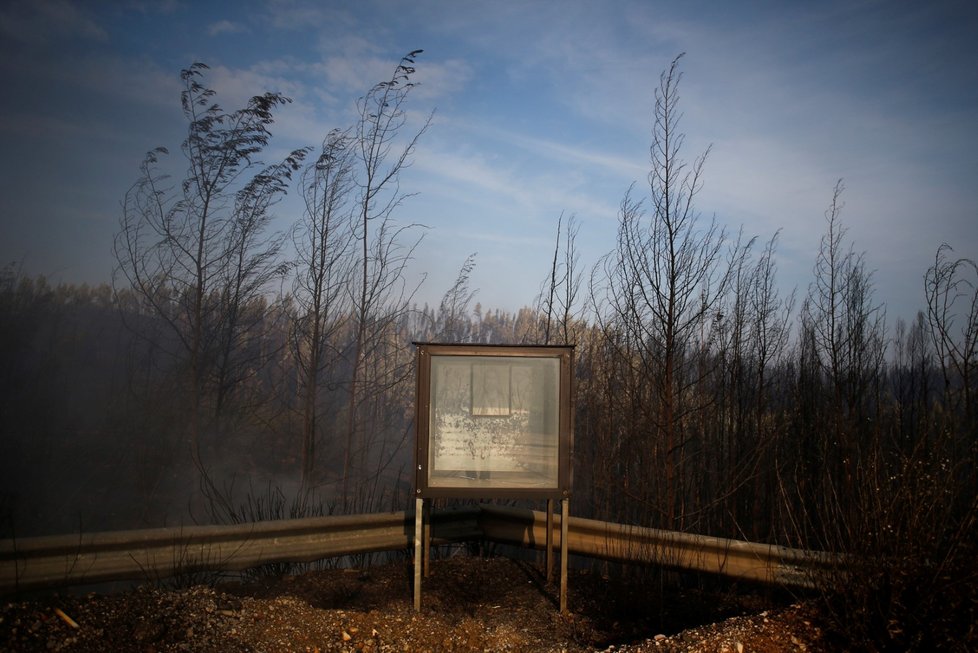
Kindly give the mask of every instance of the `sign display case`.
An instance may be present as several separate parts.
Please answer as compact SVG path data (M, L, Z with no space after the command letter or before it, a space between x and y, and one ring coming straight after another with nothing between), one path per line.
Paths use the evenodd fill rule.
M416 485L418 497L561 499L569 496L571 487L572 409L572 381L573 347L558 346L507 346L418 343Z

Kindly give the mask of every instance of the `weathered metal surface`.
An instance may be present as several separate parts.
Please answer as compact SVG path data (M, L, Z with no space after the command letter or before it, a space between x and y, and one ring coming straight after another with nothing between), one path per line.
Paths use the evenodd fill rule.
M414 514L409 512L286 520L223 526L198 526L41 537L0 541L0 592L4 592L120 580L153 580L191 572L240 570L268 563L307 562L344 555L411 548L414 537ZM477 526L478 510L443 512L433 518L433 540L437 543L477 539L481 534Z
M566 615L568 611L567 603L568 599L568 558L570 537L568 529L570 521L569 516L569 498L564 497L561 502L561 530L560 545L561 553L560 576L560 613ZM545 527L549 534L550 530L545 521ZM535 521L539 513L534 513Z
M571 553L615 561L651 564L674 569L699 571L717 574L730 578L796 587L811 587L814 572L832 568L832 558L824 553L715 537L669 531L570 517L566 529L561 524L561 533L567 532L567 545ZM484 506L479 518L480 528L487 539L541 549L545 548L547 535L545 512Z
M413 547L414 559L413 599L415 612L419 612L421 608L422 569L423 563L426 567L428 560L422 561L422 553L427 554L427 547L422 546L423 541L424 505L424 499L418 496L415 501L415 521Z
M240 570L268 563L305 562L352 554L412 548L417 541L415 512L392 513L276 521L227 526L201 526L42 537L0 541L0 593L117 580L155 580L183 573ZM810 587L815 572L832 569L832 558L824 553L584 519L554 515L561 523L554 546L566 545L570 553L616 561L658 565L676 569L703 571L732 578L797 587ZM433 544L484 539L541 549L547 546L547 517L545 512L488 506L474 509L431 511L431 535Z

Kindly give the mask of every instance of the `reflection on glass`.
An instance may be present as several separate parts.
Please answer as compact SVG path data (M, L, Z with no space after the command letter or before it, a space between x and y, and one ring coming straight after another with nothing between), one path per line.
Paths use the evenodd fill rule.
M511 391L510 386L510 367L506 365L494 364L472 364L472 396L471 415L476 416L510 416Z
M429 487L498 488L556 488L558 484L559 402L559 381L560 359L554 358L479 356L461 357L432 355L431 360L431 405L429 415Z

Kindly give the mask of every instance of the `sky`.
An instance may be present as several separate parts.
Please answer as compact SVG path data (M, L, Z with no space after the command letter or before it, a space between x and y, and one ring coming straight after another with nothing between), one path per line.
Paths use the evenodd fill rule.
M257 0L243 2L2 0L0 6L0 263L57 282L94 284L109 281L114 263L110 247L122 213L120 204L146 151L165 145L177 162L186 128L179 106L180 71L198 61L211 67L204 79L225 109L240 108L250 95L280 91L294 101L277 113L270 156L304 145L318 146L330 129L352 124L356 98L390 75L401 56L418 48L416 88L409 100L411 126L436 113L400 183L411 196L397 211L398 222L426 225L410 271L410 283L424 282L415 299L436 306L468 255L477 252L471 286L483 308L517 309L531 304L550 268L557 220L574 215L581 226L577 241L583 275L614 247L619 203L632 184L635 198L647 196L653 94L660 74L681 52L680 129L687 135L682 156L691 161L711 147L696 208L703 218L764 242L780 231L776 261L783 292L807 292L835 181L844 179L842 221L853 249L863 253L890 324L923 308L923 275L944 241L960 256L978 259L978 5L971 1L661 2L650 0L492 2ZM275 228L287 231L301 213L295 194L275 207Z

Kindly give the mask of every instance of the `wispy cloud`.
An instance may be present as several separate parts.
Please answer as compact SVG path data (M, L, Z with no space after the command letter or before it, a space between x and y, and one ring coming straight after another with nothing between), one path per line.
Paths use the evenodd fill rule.
M341 55L327 57L314 67L321 77L323 83L339 91L362 94L376 83L390 79L394 73L397 62L386 57L372 56L361 57Z
M470 64L466 61L458 58L440 59L433 58L427 53L422 53L417 60L415 79L419 85L415 97L419 102L436 101L464 92L465 87L471 82L474 76L474 72Z
M241 23L232 21L226 19L222 19L209 25L206 32L211 36L216 36L222 34L235 34L249 31L247 27Z
M473 130L494 141L507 143L526 151L555 162L585 165L593 169L599 169L605 173L618 176L625 183L644 177L648 171L646 163L626 158L617 153L602 149L584 147L494 127L477 127L473 126Z
M427 148L419 152L413 166L440 177L444 181L464 184L481 192L493 194L500 199L504 198L522 203L529 202L529 198L511 174L507 174L503 166L494 165L481 156L466 156L443 151L437 152Z
M627 182L617 185L609 193L607 184L596 186L577 173L556 171L545 165L538 169L515 157L468 152L451 152L443 139L420 148L411 172L417 167L419 189L425 199L444 206L462 207L472 220L491 221L505 232L506 226L529 234L549 224L550 219L566 211L584 218L599 220L613 219L617 210L618 192L627 188Z
M268 0L266 14L272 27L280 29L297 30L316 29L331 24L341 23L348 26L354 21L352 13L345 8L334 3L308 2L301 0Z

